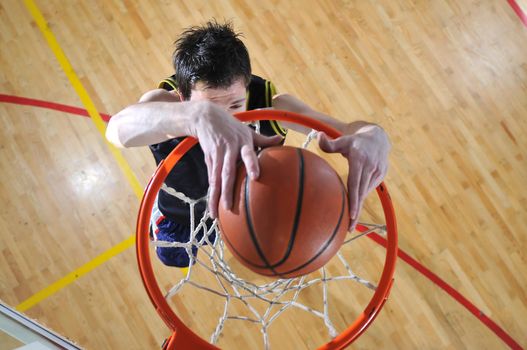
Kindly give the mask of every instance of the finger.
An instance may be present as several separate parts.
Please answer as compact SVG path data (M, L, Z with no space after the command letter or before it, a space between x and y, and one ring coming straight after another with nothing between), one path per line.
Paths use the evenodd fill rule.
M248 173L250 178L253 180L257 179L259 176L259 165L257 156L252 145L244 145L241 149L241 157L244 164Z
M280 144L283 140L284 139L281 135L277 135L270 137L265 136L257 133L253 131L253 141L255 146L260 147L267 147L276 145Z
M221 200L225 209L230 210L232 206L233 190L234 182L236 178L236 166L237 154L232 154L234 153L228 150L225 154L221 178L222 187L221 188Z
M359 204L359 190L361 173L362 173L360 168L350 166L348 177L348 186L349 206L351 221L356 221L358 216L357 211Z
M355 228L358 222L358 217L354 219L350 219L350 223L348 231L352 233Z
M368 191L368 192L378 187L382 182L384 177L383 173L384 172L380 170L376 170L373 174L372 176L371 185Z
M209 180L209 208L210 214L212 218L217 218L217 210L220 196L221 184L221 170L223 165L223 161L222 150L216 150L212 156L212 165Z
M205 160L207 171L207 175L210 182L211 177L212 169L213 164L211 155L209 154L205 154Z
M359 196L360 194L360 199L364 199L366 197L370 190L374 188L374 170L370 168L365 166L364 168L363 166L363 171L361 176L360 191Z
M380 179L378 184L376 185L380 185L387 175L389 166L387 162L386 162L382 168L382 170L380 174Z
M321 150L328 153L332 153L335 152L335 147L334 142L332 142L324 132L319 132L317 135L317 139L319 143L319 146Z
M327 153L342 153L342 151L347 144L345 139L343 138L345 137L340 137L335 139L331 139L323 132L319 132L317 136L318 142L319 142L319 146L321 150Z
M372 189L372 181L373 171L367 167L363 167L359 185L358 200L358 205L356 208L356 214L355 219L358 219L363 203L370 190Z

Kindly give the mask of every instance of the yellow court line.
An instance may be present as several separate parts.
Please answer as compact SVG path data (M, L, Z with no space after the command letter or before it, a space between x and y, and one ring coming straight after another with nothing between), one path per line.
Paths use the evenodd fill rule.
M22 312L27 310L40 302L73 282L77 279L91 271L111 258L119 254L127 249L135 243L135 235L131 235L131 236L111 248L98 256L94 259L71 272L59 280L30 297L16 307L17 310Z
M81 100L91 119L102 136L106 141L105 134L106 125L88 94L86 90L83 86L74 70L47 24L45 19L33 0L24 0L24 3L41 31L46 39L51 49L55 55L61 66ZM138 198L142 198L143 193L143 189L130 167L118 149L107 141L106 143L133 189Z
M89 95L83 86L48 25L42 14L36 5L33 0L24 0L25 5L41 31L64 71L81 100L90 117L105 141L111 152L132 188L138 199L142 198L143 193L143 189L129 165L124 158L119 150L108 142L105 137L105 132L106 126ZM89 262L25 300L15 308L20 311L25 311L58 291L111 258L119 254L134 244L136 236L132 235L115 246L104 252Z

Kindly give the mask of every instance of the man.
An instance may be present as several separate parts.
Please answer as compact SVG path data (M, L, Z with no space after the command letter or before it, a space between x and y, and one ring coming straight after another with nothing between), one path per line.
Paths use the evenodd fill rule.
M282 144L287 128L306 133L311 131L299 125L266 121L260 123L260 135L233 117L234 113L252 109L271 107L298 113L320 120L341 131L345 135L332 141L324 133L319 133L318 140L321 149L326 152L340 153L349 160L348 186L351 221L350 230L355 226L362 203L367 194L381 182L387 171L390 143L384 131L379 126L361 121L344 123L311 109L307 104L288 94L276 95L273 83L251 74L249 55L245 46L229 24L208 23L201 27L193 27L186 30L177 41L173 59L175 74L161 83L160 88L146 93L140 98L139 103L129 106L111 118L106 133L108 140L121 147L149 146L158 164L180 141L183 136L195 136L200 142L176 166L165 182L166 186L197 200L209 192L209 211L214 219L217 215L219 204L230 210L237 161L241 158L251 179L259 178L259 168L255 148ZM188 206L165 190L161 190L157 202L159 211L154 220L154 229L157 239L181 242L189 240L190 218ZM183 248L157 248L158 255L165 264L180 267L189 265L189 258ZM198 209L201 215L205 210L204 206Z

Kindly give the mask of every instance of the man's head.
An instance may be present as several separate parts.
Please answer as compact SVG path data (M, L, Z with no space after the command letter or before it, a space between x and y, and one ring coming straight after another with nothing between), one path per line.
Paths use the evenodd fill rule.
M213 21L199 27L192 27L184 31L181 36L176 42L176 48L172 58L175 71L175 77L181 97L185 100L206 98L211 100L220 99L227 104L235 102L245 96L245 89L251 80L251 68L248 50L239 38L239 34L233 31L231 24L221 24Z

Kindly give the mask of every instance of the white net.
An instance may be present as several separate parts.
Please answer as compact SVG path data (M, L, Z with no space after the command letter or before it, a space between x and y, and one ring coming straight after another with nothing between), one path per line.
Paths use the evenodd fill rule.
M316 273L290 279L279 279L262 283L254 283L237 275L226 256L231 257L221 237L217 220L212 221L206 209L201 218L197 218L196 205L207 201L207 196L197 199L188 198L185 194L163 185L162 190L184 202L189 206L191 227L189 241L184 243L163 241L154 239L152 243L154 247L175 248L184 248L191 260L186 276L169 288L165 295L166 300L170 300L187 287L197 288L206 293L210 293L223 299L223 305L221 314L209 340L212 344L216 344L225 328L227 321L242 321L257 325L263 338L263 349L270 350L269 327L283 314L292 309L298 309L320 321L325 327L329 341L340 333L332 319L330 313L329 285L338 281L353 281L373 291L377 288L375 284L357 275L353 270L340 250L331 264L339 266L333 271L344 271L340 274L328 273L325 266ZM361 233L347 237L343 246L351 244L358 238L373 232L386 236L386 227L382 224L361 223L357 226L362 227ZM300 297L304 291L315 286L321 288L322 301L318 308L303 303ZM209 277L205 283L194 277L196 269L207 272ZM317 133L311 132L302 147L307 147ZM198 253L193 255L193 249L197 249ZM157 208L155 204L153 218ZM240 304L244 312L240 312ZM237 307L231 307L235 302ZM155 222L150 223L155 226Z

